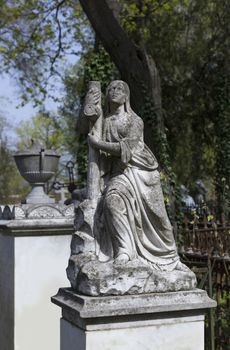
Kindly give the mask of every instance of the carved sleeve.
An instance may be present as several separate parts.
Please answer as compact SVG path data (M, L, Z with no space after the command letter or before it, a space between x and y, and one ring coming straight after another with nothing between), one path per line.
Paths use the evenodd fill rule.
M143 136L143 121L138 116L138 119L132 122L132 123L128 131L128 132L127 136L120 141L121 153L121 159L123 163L127 164L130 160L139 142L142 140Z
M100 150L115 156L120 156L121 152L121 147L119 142L111 142L99 141L99 148Z
M98 147L100 150L110 154L116 156L120 157L122 162L126 165L130 160L140 140L142 140L143 136L143 122L140 117L133 119L128 129L125 137L121 138L116 142L112 142L100 141L99 140Z

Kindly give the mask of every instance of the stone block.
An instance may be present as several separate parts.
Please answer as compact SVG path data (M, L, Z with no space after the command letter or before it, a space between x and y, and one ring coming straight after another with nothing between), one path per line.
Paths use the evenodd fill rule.
M37 215L35 219L22 217L21 219L5 221L0 219L0 332L0 350L59 350L60 346L59 324L60 312L50 302L50 298L61 285L65 286L69 284L65 273L65 269L70 251L70 247L71 235L73 231L73 217L49 218L42 218ZM36 211L42 213L41 208ZM33 213L35 213L35 207Z
M90 297L77 294L71 289L60 289L57 295L52 298L53 302L62 308L61 331L61 350L93 350L97 349L104 350L196 350L204 350L204 318L205 310L216 306L216 302L209 298L206 292L198 289L191 291L129 295L119 296Z

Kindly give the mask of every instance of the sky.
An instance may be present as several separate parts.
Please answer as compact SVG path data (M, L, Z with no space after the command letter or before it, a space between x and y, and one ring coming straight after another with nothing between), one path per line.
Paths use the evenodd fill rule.
M16 84L13 78L8 75L9 74L3 74L5 75L1 75L0 92L1 106L1 110L7 118L9 121L13 121L17 123L21 123L19 122L23 120L28 120L35 112L36 114L36 109L33 108L31 103L27 104L25 107L21 108L17 108L17 106L20 102L20 89Z
M39 108L35 108L32 102L27 103L24 107L18 107L22 101L20 98L21 92L20 87L12 75L5 73L1 72L0 77L0 114L4 116L9 121L10 127L6 132L8 140L8 144L11 148L15 148L17 141L17 135L14 130L23 121L30 120L38 112ZM59 70L65 69L70 66L76 64L79 58L74 55L69 55L59 62ZM47 98L44 103L46 111L51 111L55 113L58 108L58 103L51 98ZM52 90L52 94L60 97L63 92L63 86L61 81L57 76L51 83L55 83L55 94ZM81 50L79 44L73 47L77 51Z
M13 77L8 74L1 74L0 79L0 113L6 118L9 123L10 127L6 131L8 142L10 147L14 147L17 141L17 136L14 130L17 126L20 126L20 122L24 121L29 120L38 112L38 108L33 108L33 103L29 102L23 107L18 107L21 101L20 98L20 88L17 84ZM45 104L46 110L53 111L57 110L58 105L52 99L46 99Z

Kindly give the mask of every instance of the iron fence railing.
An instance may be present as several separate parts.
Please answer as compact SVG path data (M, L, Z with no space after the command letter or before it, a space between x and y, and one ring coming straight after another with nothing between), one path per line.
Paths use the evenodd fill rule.
M206 326L206 350L230 350L230 225L223 226L213 221L208 221L206 215L202 221L200 217L194 221L186 218L180 230L180 234L181 240L179 249L182 261L188 265L196 274L198 282L198 287L207 290L209 296L217 301L217 309L208 311Z

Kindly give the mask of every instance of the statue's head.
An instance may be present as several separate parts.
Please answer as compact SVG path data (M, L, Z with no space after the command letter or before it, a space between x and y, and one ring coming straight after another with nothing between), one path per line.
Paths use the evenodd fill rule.
M130 91L128 85L124 81L118 80L116 80L111 82L107 88L106 95L108 110L110 113L110 105L111 103L115 103L119 105L123 105L125 106L125 110L127 111L131 110L130 103Z
M184 195L188 195L189 192L185 185L182 184L180 187L181 194Z

